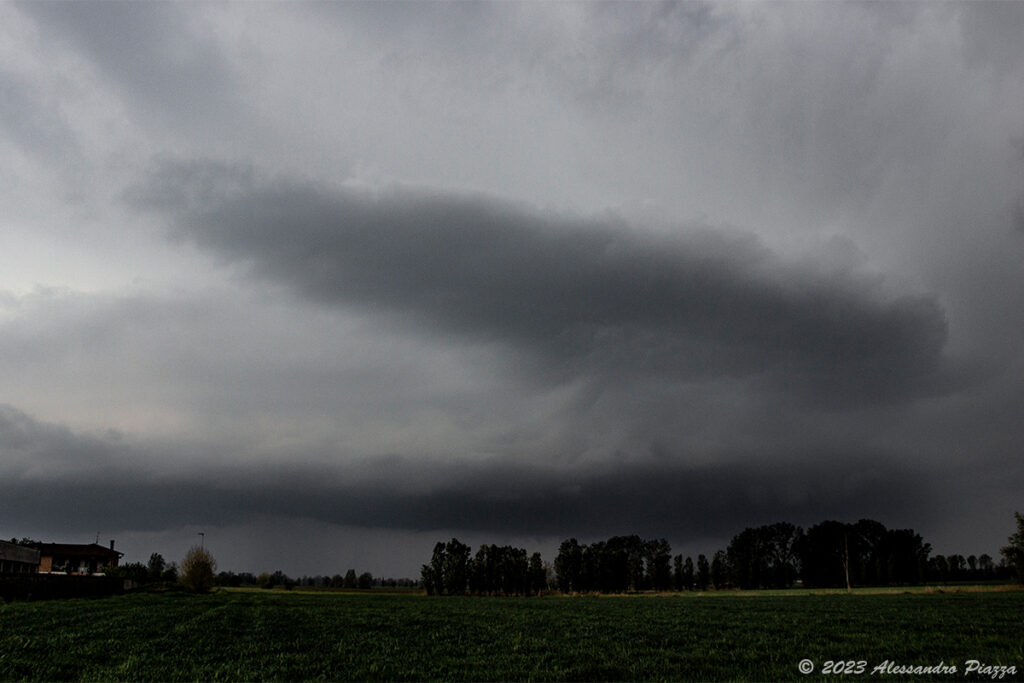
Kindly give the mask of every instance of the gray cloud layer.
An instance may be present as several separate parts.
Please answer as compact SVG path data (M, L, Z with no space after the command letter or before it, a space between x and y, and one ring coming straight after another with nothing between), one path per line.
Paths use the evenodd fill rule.
M191 21L187 12L173 4L142 5L131 1L114 0L100 3L73 2L41 3L20 3L20 9L32 16L41 30L59 44L67 44L78 50L102 73L110 77L127 96L126 102L160 125L178 127L184 124L191 127L230 116L230 110L238 107L233 69L210 36Z
M637 532L689 539L720 538L746 525L774 519L813 521L832 515L836 510L865 511L888 518L907 519L935 503L938 492L921 480L919 471L894 466L884 458L841 452L797 455L808 463L794 470L782 464L794 454L759 453L755 463L691 466L671 458L635 460L578 471L504 462L439 464L392 458L373 473L290 465L219 467L177 475L140 477L130 463L146 456L108 439L74 434L68 429L39 422L9 406L0 406L0 445L6 453L25 456L20 463L8 461L0 488L11 524L60 526L79 533L88 533L97 519L112 519L131 509L133 530L159 530L172 518L180 524L230 525L261 515L307 518L335 524L417 530L461 529L498 535L577 535L584 537ZM430 488L399 484L427 473L442 484ZM74 463L90 463L88 474Z
M259 182L249 172L212 165L168 164L134 193L135 199L170 212L174 231L230 260L250 264L255 275L277 281L318 302L399 317L426 334L464 336L507 345L543 360L541 371L562 378L580 375L615 381L652 377L684 382L709 377L757 377L774 390L797 396L813 405L846 406L903 399L940 389L946 325L941 308L930 296L887 295L873 278L853 272L815 270L782 261L747 234L732 230L690 229L675 235L652 235L630 230L614 217L584 219L543 213L491 198L394 189L377 194L284 181Z

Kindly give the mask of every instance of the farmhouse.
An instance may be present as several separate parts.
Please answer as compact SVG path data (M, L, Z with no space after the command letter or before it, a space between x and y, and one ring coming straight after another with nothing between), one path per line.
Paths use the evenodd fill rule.
M17 573L36 573L40 563L40 553L38 549L4 541L0 541L0 574Z
M81 575L102 574L104 569L116 567L123 553L114 550L114 541L110 541L110 548L97 544L74 544L40 543L36 545L40 555L38 567L38 573L57 574L77 574Z

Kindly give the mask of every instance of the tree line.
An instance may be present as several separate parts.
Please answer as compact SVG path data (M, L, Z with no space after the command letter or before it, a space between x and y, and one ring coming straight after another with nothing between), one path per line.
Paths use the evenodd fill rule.
M911 529L889 529L875 520L861 520L853 524L827 520L805 530L785 522L745 530L733 538L726 552L733 583L741 589L791 587L799 578L805 586L814 587L917 585L926 581L928 557L932 547Z
M535 595L548 588L567 593L616 593L638 591L789 588L795 585L818 588L917 585L927 582L1007 580L1016 569L1018 580L1024 579L1024 518L1017 514L1018 531L1002 551L1004 558L997 566L991 556L931 555L931 547L913 529L891 529L874 520L863 519L855 523L824 521L805 529L786 522L747 528L733 537L727 547L710 557L700 554L696 560L673 553L666 539L644 539L636 535L614 537L584 545L573 537L561 542L552 568L543 562L540 554L508 546L482 545L472 557L470 547L457 540L436 543L430 562L421 567L421 584L429 595Z
M540 594L548 585L548 569L544 564L538 551L528 557L525 549L509 546L481 545L476 554L471 556L471 548L454 538L447 543L439 542L435 545L430 562L421 567L421 582L428 595L489 595L524 596Z
M260 573L224 571L213 573L212 568L209 580L210 586L229 587L257 587L267 589L281 588L290 589L296 586L368 590L376 587L393 588L416 588L418 583L410 579L377 578L369 572L357 573L355 569L350 569L344 574L308 576L292 578L280 570ZM147 563L136 562L124 564L103 570L107 575L134 581L138 586L157 583L172 584L182 581L183 573L176 562L167 563L160 553L153 553Z
M864 519L852 524L826 520L805 530L786 521L743 530L711 558L674 556L666 539L643 539L636 535L618 536L584 545L573 538L561 542L553 567L544 561L540 553L510 546L481 545L476 554L455 538L435 545L430 561L422 566L420 579L383 579L351 569L344 575L291 578L279 570L263 574L216 572L214 558L200 548L191 549L180 567L154 552L147 563L136 562L108 569L106 573L143 584L156 582L195 585L205 590L213 586L259 586L265 588L302 586L353 589L380 587L421 588L431 595L535 595L552 588L565 593L685 590L785 588L798 584L810 587L913 585L932 582L1016 580L1024 584L1024 516L1015 512L1017 530L1000 551L1002 557L998 565L990 555L931 555L931 546L911 529L889 529L877 521ZM11 538L12 543L36 547L36 540Z

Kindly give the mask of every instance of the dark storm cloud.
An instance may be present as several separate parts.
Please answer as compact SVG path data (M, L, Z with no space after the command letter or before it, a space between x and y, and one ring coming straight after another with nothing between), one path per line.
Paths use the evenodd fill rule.
M939 492L922 473L884 458L836 452L810 454L798 468L784 454L760 454L754 463L687 466L668 459L651 459L571 471L505 463L432 463L392 457L383 475L306 465L236 466L162 476L127 472L123 460L141 457L133 448L40 422L10 407L0 408L0 446L6 458L0 483L0 509L7 524L62 529L66 533L91 531L97 525L146 531L164 528L170 518L179 524L234 524L261 515L308 519L335 524L421 531L454 529L502 535L530 534L591 537L618 533L700 538L727 536L748 525L783 519L803 524L833 517L852 519L868 515L900 519L932 506ZM56 461L89 461L89 472L54 471L42 478L32 470ZM441 483L429 488L412 484L426 471ZM31 457L12 463L12 452L28 453Z
M135 201L169 213L176 232L228 260L248 264L257 276L289 285L306 297L331 305L391 316L430 336L459 336L501 344L542 362L538 370L553 381L577 377L617 381L650 377L678 381L739 376L819 405L841 406L898 400L939 388L947 323L933 297L884 295L875 279L851 272L829 272L782 261L750 235L733 230L691 229L674 236L645 234L612 217L580 218L548 214L490 198L394 189L376 193L287 182L259 182L250 171L213 165L166 165L132 195Z
M36 482L44 484L52 479L83 477L87 478L93 473L118 466L119 476L127 474L123 456L126 451L116 442L117 436L112 433L103 437L78 434L61 425L42 422L11 406L0 404L0 472L6 486L16 490ZM11 509L3 509L6 514L12 513Z
M760 463L685 466L674 460L633 462L566 473L512 465L460 465L445 472L452 483L422 495L356 491L335 501L331 491L318 508L332 516L332 520L368 526L383 521L400 528L423 530L453 528L507 535L525 534L594 536L643 532L650 535L702 537L728 535L747 525L782 519L802 521L832 516L852 517L870 510L889 516L902 515L929 502L932 492L918 473L885 465L881 458L852 457L844 453L816 453L808 464L790 468L769 463L785 459L771 453Z

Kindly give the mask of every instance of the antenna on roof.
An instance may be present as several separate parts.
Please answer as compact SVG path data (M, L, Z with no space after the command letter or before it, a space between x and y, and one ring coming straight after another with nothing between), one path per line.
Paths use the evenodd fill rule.
M99 544L98 543L100 537L100 533L98 530L96 534L95 544Z

